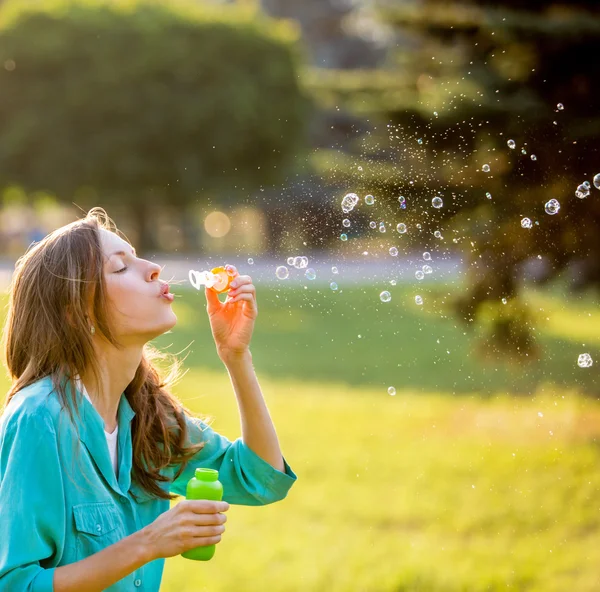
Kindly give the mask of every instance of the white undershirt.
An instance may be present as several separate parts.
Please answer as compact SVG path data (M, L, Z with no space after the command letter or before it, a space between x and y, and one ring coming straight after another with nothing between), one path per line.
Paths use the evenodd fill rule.
M104 429L104 433L106 438L111 460L112 465L116 476L118 471L118 463L117 465L118 458L117 454L118 434L118 423L115 429L111 434ZM93 404L86 389L81 380L77 379L78 387L87 399Z

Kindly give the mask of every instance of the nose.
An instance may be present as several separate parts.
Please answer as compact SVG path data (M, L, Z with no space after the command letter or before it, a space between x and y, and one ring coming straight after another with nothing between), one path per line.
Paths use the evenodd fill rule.
M151 262L149 262L149 264L147 274L148 281L154 281L158 279L160 275L161 267L161 266L155 263Z

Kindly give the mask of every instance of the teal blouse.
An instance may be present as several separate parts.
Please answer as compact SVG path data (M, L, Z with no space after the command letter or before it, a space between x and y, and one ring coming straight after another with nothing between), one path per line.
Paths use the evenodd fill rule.
M54 568L75 562L93 554L146 526L171 507L169 500L156 499L131 482L132 446L130 423L135 414L123 393L118 408L118 480L111 464L102 418L88 399L77 390L80 417L75 416L79 429L78 436L53 387L50 377L45 377L15 394L0 419L0 592L53 592ZM171 478L159 486L184 497L186 485L197 467L217 468L224 489L224 500L231 504L255 506L268 504L284 499L297 477L284 459L285 472L280 472L256 454L239 438L232 442L214 431L200 420L186 415L190 442L206 441L205 446L192 459L179 477L173 481L176 467L162 473ZM111 592L158 592L165 559L157 559L143 566L107 589Z

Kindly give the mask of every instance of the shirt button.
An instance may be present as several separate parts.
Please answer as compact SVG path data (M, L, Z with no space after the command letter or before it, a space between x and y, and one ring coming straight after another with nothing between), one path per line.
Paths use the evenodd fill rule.
M140 580L142 579L137 579L134 581L134 585L137 587L141 586L142 581Z
M97 532L101 532L102 530L102 528L100 524L97 524L96 527Z

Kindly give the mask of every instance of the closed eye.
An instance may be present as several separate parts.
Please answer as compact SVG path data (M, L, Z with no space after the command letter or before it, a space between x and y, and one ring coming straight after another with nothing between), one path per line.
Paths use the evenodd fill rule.
M126 265L125 267L121 269L114 272L115 273L121 273L125 271L128 267Z

